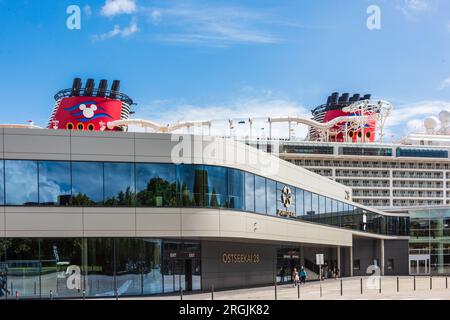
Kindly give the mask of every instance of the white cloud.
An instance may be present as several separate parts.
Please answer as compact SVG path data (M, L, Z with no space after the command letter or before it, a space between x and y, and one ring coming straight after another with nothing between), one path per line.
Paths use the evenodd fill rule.
M94 35L92 38L93 41L100 41L109 39L114 38L118 36L123 37L127 37L139 31L137 23L135 20L132 20L129 26L128 26L123 29L118 25L115 25L113 29L111 31L98 35Z
M395 107L391 115L386 121L385 127L398 138L414 131L421 131L423 128L423 121L426 117L438 115L441 111L446 110L450 111L450 102L444 101L425 101L416 103L403 105Z
M161 21L162 17L162 15L160 11L158 10L153 10L150 15L151 19L153 24L157 24Z
M397 9L401 11L404 16L409 19L415 19L416 17L419 13L428 11L431 9L431 5L430 0L400 0L401 3L397 5Z
M137 8L135 0L106 0L106 1L104 5L101 10L102 15L110 17L122 14L129 14L134 13L137 9Z
M280 38L275 36L268 30L275 25L282 25L284 22L275 21L268 15L241 7L206 6L180 5L177 4L159 8L148 8L144 10L153 24L160 24L169 27L170 32L159 33L156 37L159 41L171 43L190 44L201 44L215 46L226 46L237 43L257 43L264 44L281 42Z
M427 10L429 9L429 5L427 1L425 0L404 0L405 4L405 8L406 6L409 10L418 11L422 11Z
M439 88L439 90L443 90L447 88L450 88L450 77L446 79L441 83L441 84Z
M146 107L142 107L136 111L135 118L140 118L149 119L165 125L172 124L182 121L205 120L212 120L212 132L221 135L228 134L229 130L229 119L238 119L245 120L249 118L256 118L253 127L254 133L261 134L263 133L268 134L267 118L277 116L305 116L310 117L310 113L307 109L295 102L286 99L266 97L260 98L242 98L223 104L214 104L202 106L188 104L167 100L160 100L154 101ZM288 124L274 124L272 128L272 132L274 136L286 137L288 134ZM235 134L242 135L247 135L249 130L248 120L243 124L238 124L239 121L235 121ZM297 126L293 125L294 134L298 137L305 137L307 133L307 127L302 125Z

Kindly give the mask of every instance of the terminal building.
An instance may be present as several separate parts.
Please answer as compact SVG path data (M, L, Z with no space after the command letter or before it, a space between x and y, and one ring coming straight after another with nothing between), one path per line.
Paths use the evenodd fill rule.
M330 269L338 268L341 276L366 275L369 266L377 265L382 275L405 275L409 273L408 255L410 220L408 212L386 212L353 202L352 189L234 139L167 132L130 132L125 129L127 123L143 122L129 117L132 100L120 91L118 81L110 91L105 80L96 89L92 80L88 80L84 89L77 78L72 88L56 94L56 105L46 129L31 125L2 125L0 129L0 276L6 280L9 293L4 298L13 298L17 292L22 298L75 297L98 297L118 295L133 296L203 290L251 287L289 282L294 268L306 267L310 281L317 277L316 254L324 254L325 265ZM157 127L155 123L148 121L148 126Z

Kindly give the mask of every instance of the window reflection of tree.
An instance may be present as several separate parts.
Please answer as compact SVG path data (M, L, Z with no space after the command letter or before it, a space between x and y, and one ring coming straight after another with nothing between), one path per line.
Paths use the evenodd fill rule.
M130 205L130 206L135 204L135 193L132 189L132 188L128 186L125 191L121 190L116 196L105 199L105 205L110 206L126 206Z
M189 175L182 177L182 182L180 188L179 196L181 201L181 206L188 206L201 207L205 205L205 189L204 189L206 173L205 170L197 169L194 172L193 182L189 179ZM192 188L189 187L190 182L192 183Z
M94 205L97 203L93 201L85 194L79 193L77 194L72 196L72 204L76 206L89 206Z
M176 200L175 196L176 190L176 184L159 177L149 180L145 189L138 192L136 196L138 204L142 206L176 206Z

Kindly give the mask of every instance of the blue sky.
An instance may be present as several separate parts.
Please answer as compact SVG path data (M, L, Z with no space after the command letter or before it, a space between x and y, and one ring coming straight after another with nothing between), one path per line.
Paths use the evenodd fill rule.
M218 119L241 116L308 114L311 108L323 102L332 91L368 93L392 101L396 109L388 122L389 133L399 138L408 131L420 126L421 119L445 109L450 110L450 0L249 0L245 1L93 0L0 0L0 60L2 104L1 123L23 123L30 119L40 125L45 125L53 105L53 95L60 89L70 87L73 78L122 79L122 90L137 102L136 116L164 122L192 119ZM66 26L66 7L77 4L81 9L81 30L69 30ZM374 4L381 8L381 30L370 30L366 27L367 7Z

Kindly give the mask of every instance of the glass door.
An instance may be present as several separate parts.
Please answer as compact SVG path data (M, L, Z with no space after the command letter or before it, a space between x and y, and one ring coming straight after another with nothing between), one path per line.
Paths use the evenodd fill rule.
M410 274L413 275L429 275L431 270L430 269L430 255L410 255Z

